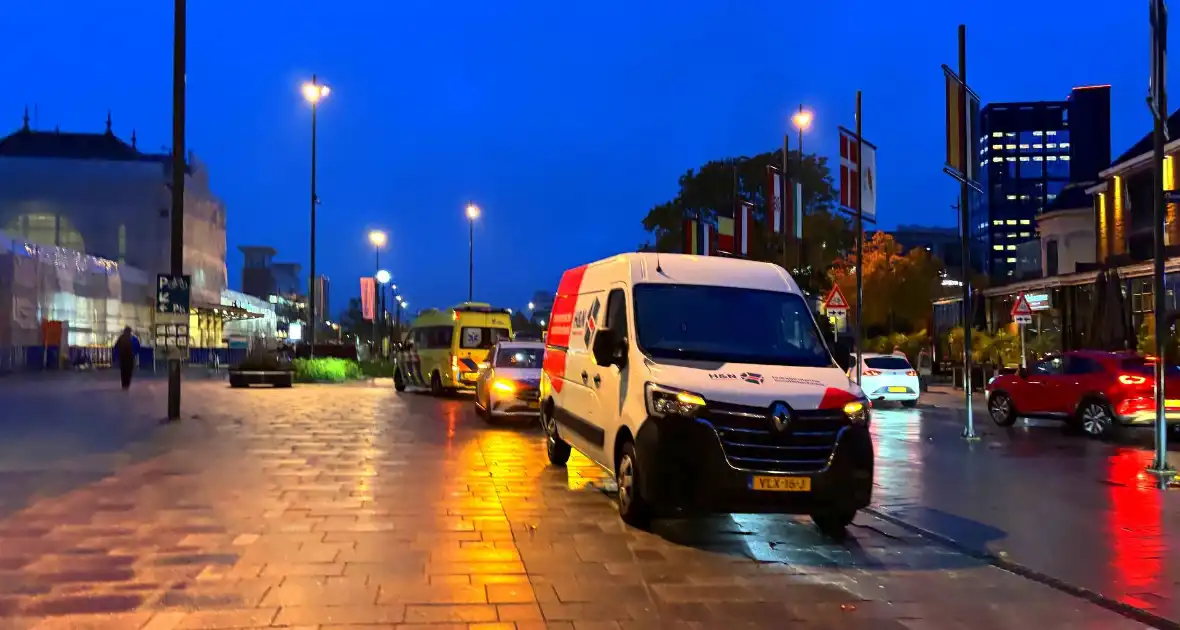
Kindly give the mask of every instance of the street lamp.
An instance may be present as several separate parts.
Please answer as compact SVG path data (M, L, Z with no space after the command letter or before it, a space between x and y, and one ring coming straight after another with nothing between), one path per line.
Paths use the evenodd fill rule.
M316 267L316 207L318 203L316 188L316 125L318 105L330 92L329 87L317 82L317 77L313 74L311 81L306 83L302 87L302 92L305 99L311 106L311 165L310 242L309 334L309 357L314 357L314 349L316 337L316 302L317 286Z
M798 131L798 160L796 178L795 176L796 186L794 193L800 216L792 218L801 226L804 212L804 206L802 196L803 144L803 132L811 127L814 117L813 113L800 104L798 110L792 117L792 123ZM798 246L798 263L797 270L802 270L804 259L803 250L804 246L800 227L800 232L797 236L799 241ZM787 155L784 149L784 173L786 168Z
M466 215L469 221L469 295L468 302L473 301L473 237L474 223L481 213L480 208L470 201L466 208Z
M535 307L535 305L533 302L529 302L527 306L528 310L532 311Z
M385 357L385 318L386 314L385 297L386 292L385 287L390 281L392 276L389 271L380 268L375 275L375 279L378 284L378 289L379 295L377 316L375 319L381 322L377 339L375 340L381 356Z
M371 230L368 235L369 241L374 246L375 262L375 272L380 269L380 250L387 244L387 237L386 233L380 230ZM373 333L374 345L381 336L381 326L383 322L375 316L373 322Z

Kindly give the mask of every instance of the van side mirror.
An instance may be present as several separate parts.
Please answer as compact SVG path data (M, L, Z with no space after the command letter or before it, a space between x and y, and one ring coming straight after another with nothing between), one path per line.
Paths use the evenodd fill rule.
M596 364L602 367L613 365L623 368L626 364L627 348L627 339L619 337L615 331L605 328L597 330L594 336L592 351Z

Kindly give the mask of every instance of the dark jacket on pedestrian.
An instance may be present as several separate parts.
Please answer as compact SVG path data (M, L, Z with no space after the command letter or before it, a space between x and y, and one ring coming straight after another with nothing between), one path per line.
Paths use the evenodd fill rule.
M136 348L136 341L131 333L130 329L125 329L115 342L113 349L120 366L129 365L133 367Z

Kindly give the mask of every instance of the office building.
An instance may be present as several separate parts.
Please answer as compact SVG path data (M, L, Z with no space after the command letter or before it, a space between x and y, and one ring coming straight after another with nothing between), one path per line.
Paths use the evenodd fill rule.
M286 338L290 333L290 324L301 323L305 332L308 319L307 281L301 272L301 264L275 261L277 250L268 246L247 245L238 247L245 257L242 272L242 287L243 293L268 301L274 308L276 315L276 328L279 338ZM328 278L321 276L322 293L317 294L317 301L320 295L326 296ZM323 316L324 311L317 311L317 318L322 324L327 318Z
M1038 266L1030 260L1022 260L1020 253L1031 251L1022 244L1037 240L1037 220L1070 183L1096 181L1099 173L1110 164L1110 86L1090 86L1073 89L1066 101L992 103L983 108L980 117L981 137L979 161L983 193L973 195L969 216L973 265L987 274L994 286L1019 279L1022 270Z

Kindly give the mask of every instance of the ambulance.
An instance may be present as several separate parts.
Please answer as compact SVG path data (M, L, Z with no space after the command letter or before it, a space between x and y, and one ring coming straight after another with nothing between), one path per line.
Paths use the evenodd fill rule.
M481 370L487 367L489 354L499 341L512 339L511 310L490 307L487 303L466 302L445 310L431 309L424 311L413 321L400 351L397 356L394 374L394 388L400 392L410 387L428 390L435 395L456 391L474 391Z
M839 537L858 511L870 503L874 472L874 450L870 432L870 408L865 396L835 363L799 286L785 270L772 264L729 258L632 252L569 270L562 275L549 323L540 389L541 417L550 463L563 467L575 449L613 474L618 486L618 510L625 523L644 528L652 518L719 513L781 513L810 515L820 531Z

